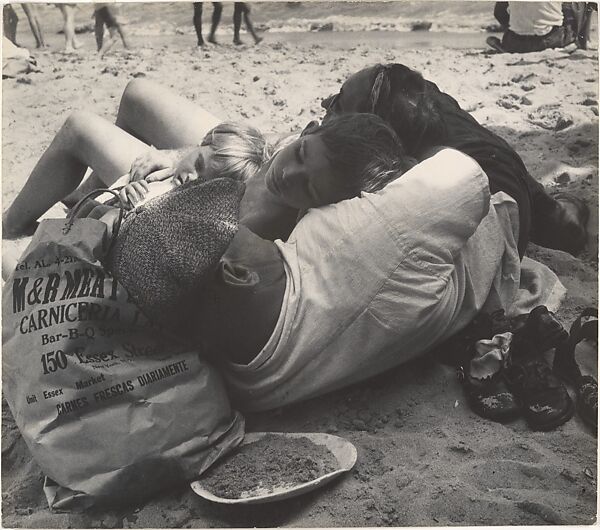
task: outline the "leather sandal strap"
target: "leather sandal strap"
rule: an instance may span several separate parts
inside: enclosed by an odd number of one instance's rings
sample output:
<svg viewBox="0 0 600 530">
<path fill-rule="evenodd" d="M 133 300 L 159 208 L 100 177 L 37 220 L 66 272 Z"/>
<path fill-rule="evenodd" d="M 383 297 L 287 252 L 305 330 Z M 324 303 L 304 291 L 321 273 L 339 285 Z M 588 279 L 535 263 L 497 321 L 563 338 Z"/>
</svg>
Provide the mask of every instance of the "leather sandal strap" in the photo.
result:
<svg viewBox="0 0 600 530">
<path fill-rule="evenodd" d="M 592 339 L 597 338 L 598 312 L 597 308 L 589 307 L 583 310 L 577 319 L 576 319 L 571 327 L 569 341 L 574 341 L 573 346 L 574 347 L 580 342 L 585 339 Z M 596 320 L 590 320 L 582 323 L 582 320 L 587 317 L 594 317 Z"/>
<path fill-rule="evenodd" d="M 597 338 L 597 320 L 598 312 L 597 308 L 589 307 L 583 310 L 571 326 L 568 339 L 562 343 L 556 348 L 554 364 L 555 368 L 560 365 L 568 371 L 573 371 L 580 375 L 565 373 L 560 374 L 570 380 L 571 383 L 576 383 L 576 379 L 581 377 L 580 370 L 575 358 L 575 351 L 576 347 L 582 340 L 587 339 Z M 582 319 L 586 317 L 596 317 L 596 319 L 582 324 Z"/>
</svg>

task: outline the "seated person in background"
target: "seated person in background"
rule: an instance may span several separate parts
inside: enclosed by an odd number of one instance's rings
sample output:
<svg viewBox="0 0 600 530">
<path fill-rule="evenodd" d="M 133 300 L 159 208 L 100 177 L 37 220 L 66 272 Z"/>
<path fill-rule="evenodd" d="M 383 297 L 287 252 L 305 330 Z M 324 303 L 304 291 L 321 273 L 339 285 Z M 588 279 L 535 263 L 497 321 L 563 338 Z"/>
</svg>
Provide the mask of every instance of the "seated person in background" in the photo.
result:
<svg viewBox="0 0 600 530">
<path fill-rule="evenodd" d="M 574 41 L 574 36 L 564 24 L 562 2 L 516 1 L 509 2 L 498 2 L 494 10 L 494 15 L 504 29 L 504 33 L 501 43 L 501 47 L 504 51 L 512 53 L 523 53 L 541 51 L 548 48 L 560 48 L 566 46 Z"/>
<path fill-rule="evenodd" d="M 500 2 L 496 2 L 494 8 L 494 16 L 500 25 L 503 32 L 508 30 L 509 26 L 509 20 L 510 16 L 508 12 L 509 1 L 502 1 Z"/>
</svg>

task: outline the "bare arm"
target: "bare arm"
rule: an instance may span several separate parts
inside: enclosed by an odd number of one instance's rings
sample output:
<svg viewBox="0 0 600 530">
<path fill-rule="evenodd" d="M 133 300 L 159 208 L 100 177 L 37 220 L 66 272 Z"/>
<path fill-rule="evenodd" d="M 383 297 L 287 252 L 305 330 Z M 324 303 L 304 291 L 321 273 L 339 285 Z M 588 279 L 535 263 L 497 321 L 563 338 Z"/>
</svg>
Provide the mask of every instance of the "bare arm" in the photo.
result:
<svg viewBox="0 0 600 530">
<path fill-rule="evenodd" d="M 177 149 L 158 149 L 151 147 L 133 161 L 130 171 L 130 178 L 132 182 L 140 180 L 145 180 L 149 182 L 166 179 L 174 175 L 178 163 L 184 159 L 190 154 L 197 150 L 198 146 L 193 145 Z"/>
</svg>

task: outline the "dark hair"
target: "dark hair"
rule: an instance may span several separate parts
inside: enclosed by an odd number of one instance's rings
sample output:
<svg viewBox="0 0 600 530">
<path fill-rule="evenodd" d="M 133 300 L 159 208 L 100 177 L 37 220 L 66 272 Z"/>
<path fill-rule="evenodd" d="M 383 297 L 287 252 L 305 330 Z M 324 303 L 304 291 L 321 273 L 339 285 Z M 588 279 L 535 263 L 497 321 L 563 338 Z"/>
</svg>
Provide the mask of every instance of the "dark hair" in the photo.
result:
<svg viewBox="0 0 600 530">
<path fill-rule="evenodd" d="M 415 165 L 415 160 L 407 156 L 401 142 L 392 128 L 376 115 L 364 113 L 357 113 L 335 116 L 324 124 L 311 130 L 309 134 L 318 134 L 327 148 L 328 158 L 334 173 L 348 197 L 358 196 L 361 191 L 373 192 L 377 191 Z"/>
<path fill-rule="evenodd" d="M 369 111 L 379 116 L 389 123 L 398 135 L 408 153 L 417 157 L 431 147 L 444 144 L 446 133 L 446 129 L 442 115 L 432 94 L 432 90 L 421 74 L 399 63 L 385 64 L 375 64 L 375 76 L 369 99 Z"/>
</svg>

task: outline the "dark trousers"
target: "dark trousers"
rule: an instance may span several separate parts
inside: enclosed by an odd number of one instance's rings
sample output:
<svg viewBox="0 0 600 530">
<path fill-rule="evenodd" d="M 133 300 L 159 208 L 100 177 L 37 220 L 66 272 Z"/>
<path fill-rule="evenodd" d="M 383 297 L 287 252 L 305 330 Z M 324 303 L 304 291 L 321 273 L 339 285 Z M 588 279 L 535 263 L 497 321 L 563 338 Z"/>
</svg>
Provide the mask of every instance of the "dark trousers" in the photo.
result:
<svg viewBox="0 0 600 530">
<path fill-rule="evenodd" d="M 502 45 L 505 50 L 511 53 L 525 53 L 541 51 L 550 48 L 562 48 L 575 40 L 565 26 L 554 26 L 550 32 L 544 35 L 520 35 L 510 30 L 505 31 L 502 41 Z"/>
<path fill-rule="evenodd" d="M 435 138 L 436 143 L 457 149 L 470 156 L 477 161 L 487 175 L 491 193 L 502 191 L 508 194 L 516 201 L 519 211 L 519 227 L 518 250 L 522 258 L 529 241 L 554 248 L 553 241 L 561 236 L 555 232 L 561 228 L 556 223 L 556 215 L 560 207 L 556 200 L 548 194 L 543 186 L 531 176 L 517 152 L 503 139 L 476 121 L 469 113 L 462 109 L 456 100 L 439 89 L 434 83 L 426 81 L 427 92 L 441 115 L 444 123 L 444 133 L 442 138 Z M 424 138 L 422 147 L 433 147 Z"/>
</svg>

